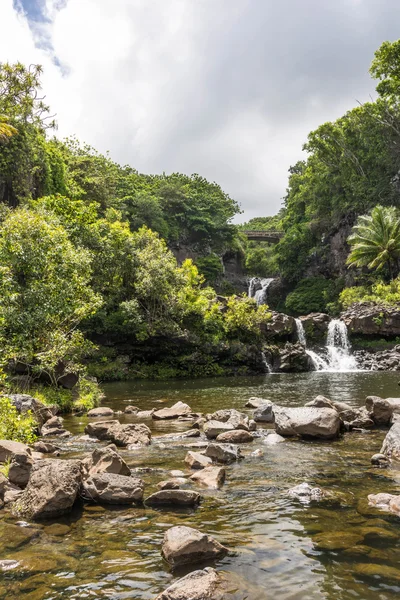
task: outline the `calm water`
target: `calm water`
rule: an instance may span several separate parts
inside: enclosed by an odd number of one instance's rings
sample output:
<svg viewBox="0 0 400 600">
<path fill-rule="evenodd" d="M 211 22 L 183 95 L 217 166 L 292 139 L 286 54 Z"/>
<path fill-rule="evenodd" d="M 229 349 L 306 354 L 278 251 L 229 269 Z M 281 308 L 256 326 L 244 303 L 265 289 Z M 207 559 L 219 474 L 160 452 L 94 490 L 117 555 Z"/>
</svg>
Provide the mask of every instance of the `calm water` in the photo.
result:
<svg viewBox="0 0 400 600">
<path fill-rule="evenodd" d="M 202 491 L 205 500 L 196 511 L 155 510 L 140 508 L 105 509 L 99 506 L 88 506 L 65 518 L 27 528 L 16 527 L 3 510 L 0 518 L 1 558 L 20 560 L 24 567 L 1 575 L 0 598 L 32 600 L 71 598 L 100 598 L 149 600 L 171 583 L 173 577 L 161 558 L 160 549 L 164 531 L 174 524 L 185 524 L 209 532 L 235 552 L 213 566 L 229 575 L 233 590 L 229 600 L 260 600 L 277 597 L 281 600 L 329 599 L 392 600 L 400 597 L 400 518 L 368 508 L 366 498 L 369 493 L 385 492 L 400 493 L 400 471 L 371 469 L 369 457 L 380 449 L 384 431 L 351 433 L 334 442 L 305 442 L 289 440 L 272 448 L 264 444 L 262 438 L 242 447 L 244 460 L 227 468 L 227 481 L 220 491 Z M 400 396 L 399 373 L 314 373 L 302 375 L 271 375 L 261 378 L 216 379 L 172 382 L 111 384 L 105 387 L 105 404 L 122 411 L 129 403 L 145 409 L 171 404 L 179 400 L 189 403 L 194 410 L 204 412 L 233 407 L 242 409 L 249 396 L 259 396 L 283 405 L 301 405 L 319 394 L 360 406 L 367 395 Z M 157 442 L 157 435 L 187 429 L 187 424 L 149 421 L 154 436 L 152 446 L 131 452 L 120 451 L 131 467 L 153 467 L 154 471 L 141 473 L 146 485 L 146 495 L 155 491 L 157 482 L 167 478 L 171 469 L 186 470 L 184 462 L 188 442 L 196 440 Z M 286 495 L 288 489 L 304 480 L 331 493 L 331 499 L 305 506 Z M 68 456 L 79 456 L 95 447 L 77 439 L 63 444 Z M 76 435 L 82 434 L 87 417 L 70 417 L 65 424 Z M 263 449 L 263 457 L 249 456 L 257 448 Z M 121 421 L 135 421 L 132 417 L 120 415 Z"/>
</svg>

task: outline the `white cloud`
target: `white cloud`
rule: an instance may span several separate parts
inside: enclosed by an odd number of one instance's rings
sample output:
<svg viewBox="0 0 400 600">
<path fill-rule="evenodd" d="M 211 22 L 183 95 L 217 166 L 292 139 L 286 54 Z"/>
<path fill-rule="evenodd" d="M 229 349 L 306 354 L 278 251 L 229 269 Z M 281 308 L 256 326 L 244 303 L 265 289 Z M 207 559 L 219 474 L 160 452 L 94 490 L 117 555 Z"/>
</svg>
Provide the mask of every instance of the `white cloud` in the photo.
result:
<svg viewBox="0 0 400 600">
<path fill-rule="evenodd" d="M 335 118 L 368 96 L 374 86 L 367 73 L 374 50 L 384 39 L 396 37 L 400 23 L 396 17 L 395 0 L 340 0 L 328 5 L 317 0 L 282 0 L 279 4 L 272 0 L 99 0 L 46 0 L 46 14 L 50 22 L 29 28 L 26 20 L 14 11 L 11 0 L 0 0 L 2 32 L 0 39 L 0 61 L 40 62 L 44 67 L 43 86 L 52 109 L 57 115 L 60 137 L 73 134 L 104 152 L 109 150 L 114 159 L 144 172 L 197 172 L 217 182 L 242 204 L 247 218 L 260 214 L 272 214 L 278 209 L 287 184 L 287 168 L 301 157 L 301 146 L 310 130 L 325 120 Z M 52 50 L 35 48 L 32 30 L 51 42 Z M 65 69 L 64 75 L 54 63 L 54 55 Z"/>
</svg>

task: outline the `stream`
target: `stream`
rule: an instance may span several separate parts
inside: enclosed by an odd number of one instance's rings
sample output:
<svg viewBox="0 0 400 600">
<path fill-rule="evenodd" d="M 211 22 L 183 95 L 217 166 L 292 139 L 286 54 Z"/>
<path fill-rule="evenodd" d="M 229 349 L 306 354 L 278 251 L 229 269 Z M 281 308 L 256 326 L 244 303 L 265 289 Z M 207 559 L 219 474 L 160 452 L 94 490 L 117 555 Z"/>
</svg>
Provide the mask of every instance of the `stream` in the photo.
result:
<svg viewBox="0 0 400 600">
<path fill-rule="evenodd" d="M 25 600 L 95 598 L 151 600 L 175 579 L 196 567 L 172 574 L 159 553 L 165 530 L 173 525 L 184 524 L 207 532 L 232 549 L 233 553 L 213 564 L 220 571 L 228 573 L 233 590 L 226 600 L 262 600 L 272 598 L 283 600 L 396 600 L 400 595 L 400 518 L 367 506 L 367 494 L 382 492 L 400 494 L 400 470 L 371 468 L 370 457 L 379 450 L 386 431 L 374 430 L 363 433 L 346 433 L 339 440 L 326 442 L 289 440 L 269 447 L 262 437 L 242 446 L 243 461 L 227 466 L 226 482 L 220 491 L 201 489 L 204 500 L 197 510 L 154 509 L 139 507 L 104 507 L 97 505 L 79 506 L 72 514 L 57 520 L 17 527 L 6 511 L 0 512 L 1 559 L 19 560 L 24 567 L 0 574 L 0 598 Z M 261 377 L 208 379 L 188 381 L 128 382 L 104 385 L 105 399 L 101 404 L 122 411 L 130 404 L 145 410 L 171 405 L 180 400 L 189 404 L 195 412 L 209 413 L 225 407 L 247 412 L 244 405 L 251 396 L 263 397 L 285 406 L 303 405 L 319 394 L 357 406 L 363 405 L 366 395 L 393 397 L 400 395 L 399 374 L 384 372 L 319 372 L 303 374 L 272 374 Z M 145 497 L 156 491 L 157 482 L 169 478 L 169 470 L 178 469 L 188 473 L 184 459 L 190 444 L 199 441 L 187 439 L 157 442 L 157 436 L 188 429 L 188 423 L 146 419 L 154 437 L 150 446 L 133 451 L 118 449 L 131 468 L 144 468 L 140 475 L 145 482 Z M 79 439 L 88 421 L 86 416 L 65 418 L 64 425 L 77 437 L 60 442 L 63 457 L 79 457 L 95 448 L 98 444 Z M 287 495 L 287 489 L 305 481 L 331 493 L 331 498 L 306 505 Z M 132 415 L 117 415 L 121 422 L 138 422 Z M 250 455 L 258 448 L 264 453 L 259 457 Z"/>
</svg>

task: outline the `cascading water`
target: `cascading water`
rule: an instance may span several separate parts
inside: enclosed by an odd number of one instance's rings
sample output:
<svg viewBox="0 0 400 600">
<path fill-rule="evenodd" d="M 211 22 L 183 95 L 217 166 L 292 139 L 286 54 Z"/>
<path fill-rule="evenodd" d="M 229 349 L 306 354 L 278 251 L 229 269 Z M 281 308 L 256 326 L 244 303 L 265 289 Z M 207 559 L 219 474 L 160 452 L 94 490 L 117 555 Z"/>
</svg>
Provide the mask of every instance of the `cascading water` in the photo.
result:
<svg viewBox="0 0 400 600">
<path fill-rule="evenodd" d="M 303 345 L 314 366 L 316 371 L 326 371 L 335 372 L 358 371 L 356 360 L 350 353 L 351 347 L 348 337 L 347 327 L 345 323 L 338 319 L 333 320 L 329 323 L 326 346 L 327 356 L 326 360 L 314 351 L 307 349 L 307 345 L 305 332 L 303 324 L 300 319 L 295 319 L 298 339 L 299 343 Z"/>
<path fill-rule="evenodd" d="M 272 373 L 272 368 L 268 362 L 266 358 L 266 356 L 264 352 L 261 352 L 261 354 L 262 360 L 267 372 L 270 373 Z"/>
<path fill-rule="evenodd" d="M 250 298 L 254 298 L 258 306 L 267 303 L 267 292 L 268 288 L 274 279 L 272 278 L 263 278 L 253 277 L 249 282 L 248 295 Z"/>
</svg>

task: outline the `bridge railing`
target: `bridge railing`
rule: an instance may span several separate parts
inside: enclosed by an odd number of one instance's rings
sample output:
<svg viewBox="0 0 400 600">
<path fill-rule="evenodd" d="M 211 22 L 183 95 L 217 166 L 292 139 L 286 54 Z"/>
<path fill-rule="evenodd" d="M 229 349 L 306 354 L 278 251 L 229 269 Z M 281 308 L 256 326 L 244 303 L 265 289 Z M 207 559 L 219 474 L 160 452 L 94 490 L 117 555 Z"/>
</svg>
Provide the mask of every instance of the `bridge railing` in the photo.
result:
<svg viewBox="0 0 400 600">
<path fill-rule="evenodd" d="M 273 231 L 258 230 L 248 231 L 241 231 L 249 239 L 271 240 L 278 241 L 282 238 L 284 234 L 283 232 Z"/>
</svg>

